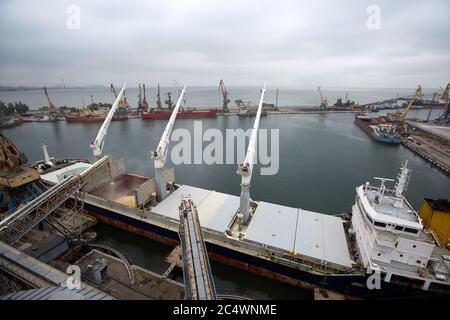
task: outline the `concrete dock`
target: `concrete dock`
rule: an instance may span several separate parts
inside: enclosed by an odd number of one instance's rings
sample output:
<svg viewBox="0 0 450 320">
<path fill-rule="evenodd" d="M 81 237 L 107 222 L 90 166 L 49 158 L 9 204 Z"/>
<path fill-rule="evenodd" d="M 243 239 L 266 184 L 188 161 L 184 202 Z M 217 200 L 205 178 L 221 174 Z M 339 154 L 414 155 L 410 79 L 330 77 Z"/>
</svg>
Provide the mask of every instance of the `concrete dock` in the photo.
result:
<svg viewBox="0 0 450 320">
<path fill-rule="evenodd" d="M 447 175 L 450 175 L 450 126 L 434 125 L 409 121 L 406 123 L 406 132 L 403 133 L 402 142 L 403 145 L 439 169 Z"/>
</svg>

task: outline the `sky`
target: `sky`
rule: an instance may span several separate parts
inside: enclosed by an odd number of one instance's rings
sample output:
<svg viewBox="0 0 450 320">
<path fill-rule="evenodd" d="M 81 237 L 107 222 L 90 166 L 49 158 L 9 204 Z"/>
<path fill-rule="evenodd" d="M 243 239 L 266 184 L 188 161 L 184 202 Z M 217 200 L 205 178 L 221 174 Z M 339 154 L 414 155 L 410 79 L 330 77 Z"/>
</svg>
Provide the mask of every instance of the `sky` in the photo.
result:
<svg viewBox="0 0 450 320">
<path fill-rule="evenodd" d="M 126 82 L 130 85 L 143 81 L 153 87 L 157 82 L 168 86 L 175 80 L 180 84 L 208 86 L 217 86 L 221 78 L 229 85 L 259 85 L 264 82 L 271 86 L 314 87 L 349 87 L 412 88 L 420 84 L 425 88 L 443 87 L 450 79 L 450 45 L 448 40 L 450 1 L 402 0 L 391 1 L 365 0 L 313 1 L 218 0 L 108 1 L 41 1 L 1 0 L 0 8 L 0 85 L 26 86 L 59 85 L 63 78 L 67 86 L 119 83 Z"/>
</svg>

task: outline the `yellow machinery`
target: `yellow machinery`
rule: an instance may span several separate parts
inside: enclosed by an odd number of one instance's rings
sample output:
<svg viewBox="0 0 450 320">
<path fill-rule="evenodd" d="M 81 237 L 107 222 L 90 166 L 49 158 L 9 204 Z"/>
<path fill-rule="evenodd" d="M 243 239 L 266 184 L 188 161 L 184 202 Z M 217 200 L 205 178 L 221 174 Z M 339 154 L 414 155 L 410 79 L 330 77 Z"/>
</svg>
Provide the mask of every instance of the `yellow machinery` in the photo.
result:
<svg viewBox="0 0 450 320">
<path fill-rule="evenodd" d="M 55 106 L 51 100 L 50 99 L 46 88 L 44 85 L 44 92 L 48 102 L 48 109 L 49 113 L 51 113 L 55 112 Z"/>
<path fill-rule="evenodd" d="M 424 202 L 420 211 L 419 210 L 419 214 L 423 221 L 424 226 L 431 230 L 437 240 L 441 246 L 446 246 L 450 245 L 450 202 L 446 200 L 440 200 L 424 199 Z"/>
<path fill-rule="evenodd" d="M 420 85 L 419 84 L 416 90 L 415 94 L 404 111 L 403 112 L 401 116 L 401 121 L 405 121 L 404 120 L 411 107 L 416 99 L 420 97 L 422 94 L 422 89 Z"/>
<path fill-rule="evenodd" d="M 24 153 L 23 153 L 15 146 L 16 145 L 0 132 L 0 187 L 4 189 L 7 188 L 16 188 L 34 181 L 40 178 L 38 171 L 24 166 L 28 160 Z"/>
</svg>

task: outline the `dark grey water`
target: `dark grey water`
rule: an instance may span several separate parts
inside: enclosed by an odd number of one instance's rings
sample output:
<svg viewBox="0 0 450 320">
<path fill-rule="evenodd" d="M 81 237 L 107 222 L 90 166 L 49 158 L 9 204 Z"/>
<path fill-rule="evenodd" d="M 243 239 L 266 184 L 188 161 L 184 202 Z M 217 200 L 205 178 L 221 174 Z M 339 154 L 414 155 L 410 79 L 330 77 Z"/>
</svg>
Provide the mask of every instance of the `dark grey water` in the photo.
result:
<svg viewBox="0 0 450 320">
<path fill-rule="evenodd" d="M 377 143 L 372 140 L 353 123 L 354 114 L 307 114 L 269 115 L 261 119 L 261 128 L 276 128 L 280 130 L 280 168 L 278 174 L 271 176 L 253 175 L 251 198 L 331 214 L 350 211 L 355 195 L 355 187 L 376 176 L 392 178 L 396 176 L 401 162 L 408 159 L 413 172 L 407 197 L 415 208 L 420 208 L 423 198 L 450 198 L 450 180 L 407 149 L 401 146 L 395 147 Z M 30 162 L 43 159 L 40 143 L 46 142 L 52 157 L 92 157 L 88 145 L 95 136 L 101 124 L 70 124 L 60 122 L 56 123 L 29 123 L 3 131 L 29 156 Z M 149 176 L 153 176 L 153 163 L 150 157 L 150 151 L 155 149 L 165 125 L 166 121 L 144 121 L 139 118 L 121 122 L 113 122 L 109 131 L 104 152 L 116 158 L 123 157 L 128 170 L 133 173 Z M 309 296 L 304 291 L 216 264 L 212 265 L 219 292 L 239 292 L 264 298 L 291 298 L 302 299 Z M 236 165 L 181 165 L 175 167 L 176 182 L 238 195 L 240 191 L 240 180 L 236 173 Z M 169 247 L 105 226 L 100 226 L 100 240 L 115 244 L 129 255 L 132 261 L 159 272 L 163 269 L 163 257 L 170 251 Z M 217 128 L 223 131 L 227 128 L 252 128 L 253 119 L 242 119 L 235 116 L 220 116 L 215 119 L 202 120 L 203 128 Z M 174 128 L 186 128 L 192 132 L 193 120 L 178 120 Z M 425 118 L 428 112 L 424 110 L 412 110 L 410 116 Z M 440 112 L 434 111 L 433 117 Z"/>
</svg>

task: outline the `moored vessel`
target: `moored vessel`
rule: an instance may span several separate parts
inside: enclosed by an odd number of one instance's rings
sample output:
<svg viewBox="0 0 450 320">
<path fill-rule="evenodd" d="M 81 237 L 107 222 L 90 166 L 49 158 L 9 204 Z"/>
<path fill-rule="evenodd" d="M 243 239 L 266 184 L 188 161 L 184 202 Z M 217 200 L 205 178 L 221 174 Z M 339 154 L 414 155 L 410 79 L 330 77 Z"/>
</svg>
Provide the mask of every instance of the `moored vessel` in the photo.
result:
<svg viewBox="0 0 450 320">
<path fill-rule="evenodd" d="M 397 131 L 395 125 L 383 121 L 382 117 L 374 118 L 369 117 L 364 114 L 359 113 L 355 115 L 355 123 L 367 134 L 375 140 L 382 143 L 393 144 L 397 145 L 401 143 L 401 139 L 400 135 Z"/>
</svg>

